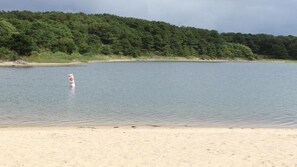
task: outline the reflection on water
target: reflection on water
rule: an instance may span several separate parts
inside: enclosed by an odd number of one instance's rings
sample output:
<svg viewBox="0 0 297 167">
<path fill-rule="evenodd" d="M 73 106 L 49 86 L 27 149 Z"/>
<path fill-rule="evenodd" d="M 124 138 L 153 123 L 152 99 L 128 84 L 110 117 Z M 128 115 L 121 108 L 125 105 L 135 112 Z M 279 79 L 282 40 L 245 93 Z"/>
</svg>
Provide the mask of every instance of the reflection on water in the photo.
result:
<svg viewBox="0 0 297 167">
<path fill-rule="evenodd" d="M 71 97 L 75 97 L 75 87 L 69 87 L 70 98 Z"/>
<path fill-rule="evenodd" d="M 125 63 L 100 63 L 69 67 L 2 68 L 0 68 L 0 125 L 111 125 L 134 124 L 145 125 L 149 124 L 170 125 L 215 126 L 260 127 L 297 127 L 297 91 L 296 87 L 297 79 L 297 64 L 265 63 L 202 63 L 180 62 L 127 62 Z M 64 78 L 70 73 L 75 73 L 76 81 L 80 86 L 74 88 L 69 88 L 69 84 Z"/>
</svg>

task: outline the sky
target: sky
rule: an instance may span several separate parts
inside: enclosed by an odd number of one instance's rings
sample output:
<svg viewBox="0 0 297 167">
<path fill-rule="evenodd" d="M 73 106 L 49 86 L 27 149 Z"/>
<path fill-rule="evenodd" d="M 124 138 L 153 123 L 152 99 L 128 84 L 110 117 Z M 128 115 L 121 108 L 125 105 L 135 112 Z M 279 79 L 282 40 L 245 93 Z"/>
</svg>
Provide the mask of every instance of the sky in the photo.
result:
<svg viewBox="0 0 297 167">
<path fill-rule="evenodd" d="M 107 13 L 121 16 L 168 22 L 168 23 L 180 26 L 189 26 L 193 27 L 217 30 L 220 32 L 232 32 L 251 33 L 255 34 L 262 33 L 277 35 L 293 35 L 297 36 L 297 23 L 295 20 L 297 16 L 297 0 L 0 0 L 0 10 L 10 11 L 11 10 L 49 11 L 78 12 L 93 14 Z"/>
</svg>

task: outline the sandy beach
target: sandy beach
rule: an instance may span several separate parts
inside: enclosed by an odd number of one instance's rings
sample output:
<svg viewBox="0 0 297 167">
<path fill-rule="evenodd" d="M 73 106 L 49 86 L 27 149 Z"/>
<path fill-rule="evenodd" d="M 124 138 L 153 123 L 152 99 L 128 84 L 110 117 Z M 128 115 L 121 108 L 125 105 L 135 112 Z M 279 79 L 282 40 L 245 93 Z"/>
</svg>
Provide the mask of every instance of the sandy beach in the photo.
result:
<svg viewBox="0 0 297 167">
<path fill-rule="evenodd" d="M 0 60 L 0 67 L 47 67 L 66 66 L 71 66 L 84 64 L 89 63 L 99 63 L 118 62 L 254 62 L 256 61 L 242 60 L 225 60 L 221 59 L 209 60 L 204 60 L 197 58 L 193 59 L 181 58 L 183 57 L 175 59 L 157 58 L 144 58 L 124 59 L 119 59 L 99 60 L 93 60 L 86 62 L 80 62 L 78 61 L 66 63 L 46 63 L 28 62 L 20 60 L 16 61 L 12 61 L 2 62 Z"/>
<path fill-rule="evenodd" d="M 30 167 L 75 167 L 110 166 L 120 167 L 124 166 L 134 167 L 138 166 L 179 167 L 197 166 L 218 167 L 240 166 L 251 167 L 257 166 L 270 167 L 297 167 L 297 129 L 240 129 L 214 128 L 146 127 L 49 127 L 9 127 L 0 129 L 0 167 L 13 167 L 17 166 Z"/>
<path fill-rule="evenodd" d="M 40 63 L 34 62 L 16 61 L 0 62 L 0 67 L 48 67 L 67 66 L 71 66 L 84 64 L 89 63 L 98 63 L 119 62 L 207 62 L 211 63 L 218 62 L 248 62 L 275 63 L 296 63 L 296 61 L 288 60 L 290 61 L 282 60 L 265 60 L 267 59 L 261 60 L 246 60 L 242 59 L 234 60 L 216 59 L 212 60 L 205 60 L 197 58 L 190 59 L 184 58 L 180 57 L 182 58 L 173 59 L 167 58 L 169 59 L 163 58 L 144 58 L 124 59 L 119 59 L 99 60 L 93 60 L 86 62 L 80 62 L 78 61 L 66 63 Z"/>
<path fill-rule="evenodd" d="M 144 62 L 157 62 L 161 61 L 168 62 L 228 62 L 228 60 L 210 60 L 192 59 L 176 59 L 178 60 L 170 59 L 111 59 L 109 60 L 93 60 L 86 62 L 78 62 L 60 63 L 46 63 L 28 62 L 23 61 L 17 62 L 18 61 L 12 62 L 14 61 L 4 62 L 0 62 L 0 67 L 47 67 L 66 66 L 70 66 L 79 65 L 87 63 L 99 63 L 118 62 L 135 62 L 139 61 Z"/>
<path fill-rule="evenodd" d="M 0 62 L 0 67 L 40 67 L 38 66 L 43 67 L 45 67 L 50 66 L 48 67 L 63 66 L 70 66 L 82 64 L 81 62 L 77 62 L 65 63 L 42 63 L 26 62 L 18 63 L 20 62 L 15 62 L 9 61 L 11 62 Z"/>
</svg>

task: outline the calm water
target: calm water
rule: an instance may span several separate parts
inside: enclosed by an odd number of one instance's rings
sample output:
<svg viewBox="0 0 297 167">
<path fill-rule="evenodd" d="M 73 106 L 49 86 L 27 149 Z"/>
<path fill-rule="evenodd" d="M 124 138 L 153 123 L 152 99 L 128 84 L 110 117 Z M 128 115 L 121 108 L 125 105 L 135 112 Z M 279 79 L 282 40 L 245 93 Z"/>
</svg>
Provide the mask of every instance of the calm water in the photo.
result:
<svg viewBox="0 0 297 167">
<path fill-rule="evenodd" d="M 297 64 L 273 63 L 208 63 L 186 62 L 122 62 L 120 63 L 99 63 L 68 67 L 2 68 L 0 68 L 0 125 L 43 125 L 47 126 L 56 125 L 171 125 L 245 127 L 290 127 L 297 128 Z M 68 73 L 73 73 L 76 79 L 76 90 L 69 89 Z"/>
</svg>

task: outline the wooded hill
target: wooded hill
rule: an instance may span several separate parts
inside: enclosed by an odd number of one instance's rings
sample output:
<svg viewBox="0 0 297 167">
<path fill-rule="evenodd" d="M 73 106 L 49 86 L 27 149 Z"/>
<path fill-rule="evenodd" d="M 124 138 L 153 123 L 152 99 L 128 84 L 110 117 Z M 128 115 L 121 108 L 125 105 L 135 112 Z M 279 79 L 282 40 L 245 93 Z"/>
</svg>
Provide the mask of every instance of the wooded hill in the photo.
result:
<svg viewBox="0 0 297 167">
<path fill-rule="evenodd" d="M 208 30 L 190 27 L 180 27 L 161 22 L 115 16 L 116 15 L 102 14 L 66 13 L 58 12 L 40 12 L 18 11 L 7 12 L 3 11 L 0 14 L 0 59 L 5 60 L 15 60 L 22 56 L 27 56 L 44 52 L 63 52 L 69 54 L 93 55 L 102 54 L 108 55 L 112 54 L 117 55 L 125 55 L 134 57 L 155 55 L 162 56 L 170 56 L 197 57 L 205 59 L 232 59 L 236 58 L 251 59 L 261 58 L 276 59 L 297 59 L 297 37 L 291 36 L 276 36 L 261 34 L 256 35 L 236 33 L 225 33 L 221 34 L 214 30 Z"/>
</svg>

